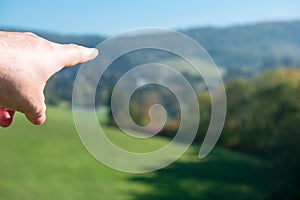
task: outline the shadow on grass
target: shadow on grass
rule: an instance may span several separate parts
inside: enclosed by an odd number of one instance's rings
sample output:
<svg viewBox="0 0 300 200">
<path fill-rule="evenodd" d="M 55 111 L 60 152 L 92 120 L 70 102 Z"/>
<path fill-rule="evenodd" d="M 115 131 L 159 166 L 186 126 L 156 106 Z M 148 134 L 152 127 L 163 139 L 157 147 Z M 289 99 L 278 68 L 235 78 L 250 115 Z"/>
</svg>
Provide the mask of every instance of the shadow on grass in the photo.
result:
<svg viewBox="0 0 300 200">
<path fill-rule="evenodd" d="M 174 163 L 165 169 L 159 170 L 154 173 L 131 179 L 131 181 L 142 183 L 150 186 L 151 190 L 145 193 L 140 193 L 136 194 L 136 200 L 181 199 L 185 200 L 194 199 L 249 199 L 253 200 L 258 199 L 264 199 L 268 198 L 272 184 L 272 178 L 270 174 L 270 168 L 267 163 L 253 157 L 246 156 L 225 150 L 219 149 L 213 151 L 209 156 L 202 160 L 196 159 L 195 154 L 193 161 L 184 162 L 180 161 Z"/>
</svg>

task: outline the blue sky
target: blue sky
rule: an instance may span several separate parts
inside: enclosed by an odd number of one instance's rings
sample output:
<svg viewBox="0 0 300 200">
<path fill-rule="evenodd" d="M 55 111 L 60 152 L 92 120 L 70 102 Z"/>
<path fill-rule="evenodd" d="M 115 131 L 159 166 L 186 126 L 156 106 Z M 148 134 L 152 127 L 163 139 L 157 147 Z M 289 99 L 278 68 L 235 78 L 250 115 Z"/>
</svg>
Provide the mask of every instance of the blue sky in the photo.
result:
<svg viewBox="0 0 300 200">
<path fill-rule="evenodd" d="M 66 1 L 52 0 L 0 0 L 0 26 L 11 27 L 18 28 L 18 27 L 35 30 L 41 30 L 69 34 L 104 34 L 108 35 L 115 34 L 135 28 L 149 26 L 177 29 L 200 26 L 223 26 L 268 21 L 300 19 L 300 0 L 245 0 L 241 1 L 235 0 L 192 0 L 188 1 L 180 0 L 112 0 L 103 1 L 99 0 L 70 0 Z"/>
</svg>

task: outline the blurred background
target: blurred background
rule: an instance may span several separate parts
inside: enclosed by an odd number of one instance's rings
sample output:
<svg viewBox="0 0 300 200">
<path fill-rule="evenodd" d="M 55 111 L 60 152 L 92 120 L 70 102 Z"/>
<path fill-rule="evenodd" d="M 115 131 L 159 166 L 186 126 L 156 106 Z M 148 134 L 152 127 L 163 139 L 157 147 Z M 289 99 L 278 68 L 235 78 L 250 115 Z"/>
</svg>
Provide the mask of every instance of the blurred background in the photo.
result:
<svg viewBox="0 0 300 200">
<path fill-rule="evenodd" d="M 227 102 L 227 115 L 223 131 L 216 147 L 205 159 L 198 159 L 197 154 L 210 121 L 210 98 L 201 76 L 189 70 L 180 71 L 189 81 L 197 93 L 201 117 L 197 136 L 194 143 L 180 159 L 166 168 L 154 172 L 142 174 L 130 174 L 116 171 L 105 166 L 93 158 L 85 149 L 77 135 L 72 117 L 71 106 L 73 85 L 79 66 L 63 69 L 49 80 L 45 89 L 46 100 L 48 106 L 46 123 L 38 127 L 32 125 L 19 113 L 10 128 L 0 130 L 0 199 L 90 199 L 150 199 L 300 199 L 300 106 L 300 2 L 296 0 L 253 1 L 179 1 L 175 0 L 127 1 L 81 1 L 77 0 L 65 1 L 1 0 L 0 5 L 0 30 L 9 31 L 29 31 L 52 41 L 62 43 L 73 43 L 94 47 L 107 38 L 122 32 L 141 27 L 155 27 L 170 28 L 188 35 L 204 47 L 221 71 L 226 88 Z M 142 125 L 149 123 L 148 109 L 155 103 L 160 103 L 167 109 L 168 119 L 163 129 L 154 137 L 142 141 L 124 134 L 117 128 L 111 113 L 110 103 L 113 86 L 120 77 L 134 66 L 155 61 L 164 63 L 178 70 L 188 68 L 187 63 L 166 52 L 147 50 L 124 55 L 115 61 L 104 74 L 97 89 L 96 103 L 99 122 L 105 126 L 105 132 L 110 139 L 119 146 L 130 151 L 145 152 L 160 148 L 169 142 L 175 135 L 180 122 L 180 112 L 178 102 L 170 91 L 153 84 L 134 93 L 130 103 L 131 114 L 136 123 Z M 136 41 L 140 41 L 142 36 L 137 34 Z M 124 37 L 124 45 L 128 42 Z"/>
</svg>

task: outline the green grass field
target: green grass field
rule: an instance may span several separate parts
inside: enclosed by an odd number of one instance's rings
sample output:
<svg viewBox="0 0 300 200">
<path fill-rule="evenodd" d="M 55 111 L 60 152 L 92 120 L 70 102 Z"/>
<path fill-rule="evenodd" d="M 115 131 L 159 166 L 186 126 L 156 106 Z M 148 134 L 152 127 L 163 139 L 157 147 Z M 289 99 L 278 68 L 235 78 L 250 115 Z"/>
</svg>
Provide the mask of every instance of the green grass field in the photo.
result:
<svg viewBox="0 0 300 200">
<path fill-rule="evenodd" d="M 48 108 L 47 114 L 48 118 L 46 123 L 41 126 L 34 126 L 27 122 L 22 115 L 18 114 L 12 126 L 7 129 L 0 128 L 0 199 L 7 200 L 33 200 L 37 199 L 41 200 L 54 199 L 71 200 L 118 199 L 122 200 L 131 199 L 135 200 L 142 199 L 241 199 L 264 199 L 270 190 L 272 183 L 269 171 L 268 163 L 257 158 L 217 148 L 205 159 L 199 161 L 197 154 L 198 146 L 192 146 L 179 161 L 162 170 L 145 174 L 129 174 L 116 171 L 105 166 L 93 158 L 82 145 L 76 132 L 70 111 L 53 108 Z M 132 141 L 122 133 L 115 129 L 105 128 L 106 134 L 122 147 L 130 144 L 131 148 L 143 151 L 166 144 L 169 140 L 156 137 L 142 144 L 137 141 Z"/>
</svg>

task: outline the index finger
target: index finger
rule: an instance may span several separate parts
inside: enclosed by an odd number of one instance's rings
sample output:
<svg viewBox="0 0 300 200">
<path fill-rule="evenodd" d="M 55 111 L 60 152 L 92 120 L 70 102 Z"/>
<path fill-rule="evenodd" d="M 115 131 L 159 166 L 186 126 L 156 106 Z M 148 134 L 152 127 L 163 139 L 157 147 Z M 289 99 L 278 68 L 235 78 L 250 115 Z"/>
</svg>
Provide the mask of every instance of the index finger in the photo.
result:
<svg viewBox="0 0 300 200">
<path fill-rule="evenodd" d="M 59 51 L 56 53 L 60 54 L 60 62 L 62 67 L 67 67 L 82 63 L 92 60 L 97 57 L 98 53 L 98 50 L 94 48 L 88 48 L 81 46 L 73 44 L 59 44 L 56 50 Z"/>
</svg>

